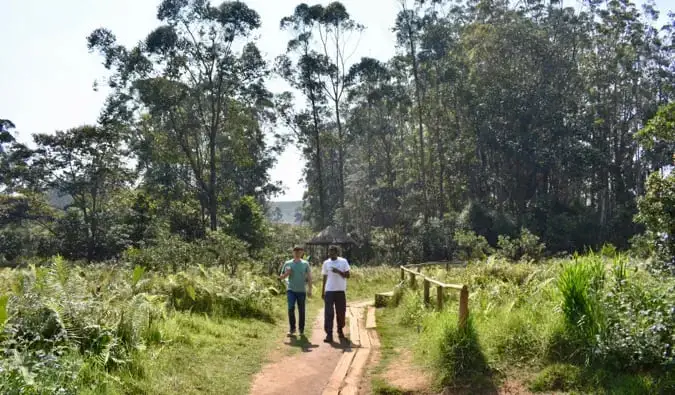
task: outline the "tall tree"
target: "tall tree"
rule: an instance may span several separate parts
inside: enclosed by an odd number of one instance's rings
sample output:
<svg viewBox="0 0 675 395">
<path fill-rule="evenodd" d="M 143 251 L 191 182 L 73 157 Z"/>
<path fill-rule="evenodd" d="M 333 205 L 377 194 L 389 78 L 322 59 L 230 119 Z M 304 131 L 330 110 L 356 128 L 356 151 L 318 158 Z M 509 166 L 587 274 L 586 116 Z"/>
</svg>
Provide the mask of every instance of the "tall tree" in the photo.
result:
<svg viewBox="0 0 675 395">
<path fill-rule="evenodd" d="M 86 258 L 90 261 L 100 257 L 97 253 L 105 230 L 102 217 L 114 194 L 129 185 L 133 179 L 133 174 L 124 163 L 126 158 L 122 147 L 123 135 L 119 130 L 98 126 L 83 126 L 63 132 L 58 130 L 55 134 L 35 134 L 34 139 L 37 146 L 35 166 L 41 168 L 45 177 L 43 181 L 45 187 L 71 196 L 73 200 L 71 206 L 79 211 L 83 219 L 86 231 Z"/>
<path fill-rule="evenodd" d="M 132 106 L 150 115 L 154 135 L 162 135 L 164 141 L 177 144 L 178 150 L 167 151 L 189 170 L 188 182 L 196 192 L 196 198 L 208 213 L 210 229 L 218 229 L 219 200 L 223 189 L 229 181 L 223 165 L 233 155 L 239 154 L 236 138 L 243 135 L 232 131 L 239 130 L 259 134 L 260 122 L 268 120 L 270 113 L 264 109 L 271 104 L 271 97 L 265 88 L 264 81 L 268 71 L 259 51 L 250 40 L 251 33 L 260 26 L 260 16 L 254 11 L 239 1 L 227 1 L 215 8 L 206 0 L 163 0 L 158 9 L 158 18 L 163 24 L 148 35 L 145 41 L 130 50 L 116 44 L 115 36 L 108 30 L 98 28 L 88 38 L 89 48 L 102 54 L 105 59 L 104 66 L 115 71 L 109 82 L 117 91 L 119 107 Z"/>
<path fill-rule="evenodd" d="M 281 29 L 291 31 L 294 36 L 288 43 L 286 54 L 281 56 L 277 60 L 277 69 L 280 75 L 304 95 L 307 101 L 307 108 L 297 113 L 293 110 L 291 93 L 286 93 L 281 96 L 280 109 L 288 126 L 294 131 L 298 140 L 305 148 L 305 152 L 311 155 L 312 159 L 310 163 L 314 167 L 308 169 L 307 176 L 309 190 L 310 206 L 315 198 L 319 207 L 310 215 L 319 229 L 325 226 L 329 223 L 330 210 L 327 203 L 324 173 L 322 132 L 325 126 L 325 117 L 327 100 L 325 82 L 322 78 L 329 72 L 330 63 L 326 57 L 318 52 L 313 47 L 313 33 L 317 22 L 323 13 L 323 7 L 316 5 L 311 7 L 305 4 L 301 4 L 296 7 L 293 15 L 283 18 L 280 23 Z"/>
</svg>

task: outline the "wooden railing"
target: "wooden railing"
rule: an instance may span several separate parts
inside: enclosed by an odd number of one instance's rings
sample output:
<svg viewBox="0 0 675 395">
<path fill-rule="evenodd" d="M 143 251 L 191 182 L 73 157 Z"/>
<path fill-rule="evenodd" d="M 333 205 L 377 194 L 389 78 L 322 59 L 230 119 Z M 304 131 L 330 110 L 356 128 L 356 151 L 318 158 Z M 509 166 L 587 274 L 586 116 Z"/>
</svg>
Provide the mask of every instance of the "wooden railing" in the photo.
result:
<svg viewBox="0 0 675 395">
<path fill-rule="evenodd" d="M 411 284 L 415 283 L 415 278 L 420 276 L 423 280 L 424 292 L 424 300 L 425 304 L 430 304 L 430 289 L 432 284 L 436 286 L 436 302 L 439 310 L 443 308 L 444 300 L 444 291 L 446 288 L 460 291 L 459 306 L 459 326 L 464 327 L 468 318 L 469 311 L 468 308 L 468 295 L 469 293 L 467 285 L 449 284 L 443 283 L 427 276 L 421 273 L 421 268 L 424 266 L 438 265 L 438 263 L 429 263 L 425 264 L 420 264 L 404 266 L 400 266 L 401 274 L 401 281 L 405 281 L 405 272 L 409 273 L 410 282 Z M 414 266 L 417 270 L 410 269 Z"/>
</svg>

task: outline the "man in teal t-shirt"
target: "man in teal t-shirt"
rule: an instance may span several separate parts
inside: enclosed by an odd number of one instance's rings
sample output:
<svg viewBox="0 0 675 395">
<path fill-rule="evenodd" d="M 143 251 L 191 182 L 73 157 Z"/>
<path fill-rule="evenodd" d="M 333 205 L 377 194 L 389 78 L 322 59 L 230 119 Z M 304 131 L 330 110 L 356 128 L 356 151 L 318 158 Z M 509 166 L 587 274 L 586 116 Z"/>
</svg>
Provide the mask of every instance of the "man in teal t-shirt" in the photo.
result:
<svg viewBox="0 0 675 395">
<path fill-rule="evenodd" d="M 307 261 L 302 259 L 304 251 L 302 246 L 296 245 L 293 250 L 294 259 L 285 262 L 281 271 L 280 279 L 286 279 L 287 289 L 288 315 L 290 329 L 289 336 L 294 336 L 296 329 L 295 305 L 297 302 L 299 318 L 298 327 L 300 335 L 303 336 L 305 327 L 305 308 L 306 296 L 311 297 L 312 286 L 311 269 Z"/>
</svg>

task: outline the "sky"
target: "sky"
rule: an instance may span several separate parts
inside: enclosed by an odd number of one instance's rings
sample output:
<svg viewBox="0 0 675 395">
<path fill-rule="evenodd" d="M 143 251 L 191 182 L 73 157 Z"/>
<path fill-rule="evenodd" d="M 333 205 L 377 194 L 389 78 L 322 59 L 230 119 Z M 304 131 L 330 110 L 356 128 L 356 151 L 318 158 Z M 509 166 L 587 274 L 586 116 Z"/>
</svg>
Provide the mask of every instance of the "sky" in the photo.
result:
<svg viewBox="0 0 675 395">
<path fill-rule="evenodd" d="M 30 142 L 32 133 L 49 133 L 96 122 L 106 95 L 105 90 L 94 92 L 93 85 L 96 80 L 102 81 L 106 74 L 99 56 L 88 52 L 85 39 L 95 28 L 108 27 L 123 45 L 131 46 L 143 39 L 157 24 L 156 13 L 159 0 L 0 0 L 0 49 L 2 56 L 0 63 L 0 116 L 16 123 L 19 141 Z M 399 6 L 399 0 L 341 0 L 353 18 L 367 27 L 358 40 L 353 42 L 356 49 L 350 61 L 355 62 L 365 56 L 387 61 L 395 52 L 395 37 L 392 29 Z M 262 27 L 256 33 L 258 47 L 270 62 L 284 51 L 291 34 L 279 31 L 279 22 L 282 17 L 290 15 L 301 0 L 245 0 L 247 4 L 261 15 Z M 305 186 L 302 180 L 303 159 L 295 146 L 288 146 L 270 173 L 272 181 L 283 181 L 285 193 L 273 200 L 284 201 L 302 200 Z M 656 0 L 657 8 L 665 15 L 667 9 L 675 10 L 675 0 Z M 289 88 L 281 80 L 275 79 L 268 84 L 268 88 L 277 94 Z M 309 3 L 327 4 L 331 1 L 305 1 Z"/>
</svg>

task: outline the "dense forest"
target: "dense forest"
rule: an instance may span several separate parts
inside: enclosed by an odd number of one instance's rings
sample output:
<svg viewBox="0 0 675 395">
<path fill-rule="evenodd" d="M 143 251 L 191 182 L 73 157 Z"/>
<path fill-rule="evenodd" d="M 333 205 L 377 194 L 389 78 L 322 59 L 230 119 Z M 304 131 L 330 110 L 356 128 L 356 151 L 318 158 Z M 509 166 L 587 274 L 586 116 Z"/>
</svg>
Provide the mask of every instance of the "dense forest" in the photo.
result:
<svg viewBox="0 0 675 395">
<path fill-rule="evenodd" d="M 369 58 L 346 62 L 364 27 L 337 1 L 326 6 L 301 4 L 280 22 L 281 33 L 289 38 L 287 49 L 273 60 L 264 59 L 253 40 L 262 18 L 243 2 L 225 2 L 216 7 L 204 0 L 163 0 L 156 15 L 163 24 L 132 48 L 119 45 L 113 32 L 102 27 L 90 33 L 85 44 L 102 61 L 111 91 L 97 123 L 51 133 L 35 130 L 33 147 L 16 142 L 13 131 L 22 127 L 2 119 L 0 161 L 0 255 L 5 262 L 60 254 L 67 258 L 100 261 L 118 257 L 125 251 L 153 246 L 170 238 L 190 243 L 218 236 L 245 243 L 250 253 L 262 249 L 270 236 L 265 218 L 281 215 L 269 210 L 269 202 L 280 190 L 267 173 L 286 144 L 297 144 L 305 152 L 307 189 L 301 218 L 317 230 L 337 224 L 359 240 L 362 260 L 375 259 L 379 250 L 403 261 L 452 258 L 467 239 L 498 246 L 500 239 L 538 237 L 550 253 L 579 251 L 611 243 L 620 248 L 657 243 L 662 254 L 673 256 L 674 181 L 668 170 L 673 163 L 675 108 L 675 16 L 669 14 L 665 26 L 656 26 L 658 11 L 648 2 L 641 8 L 626 0 L 587 0 L 578 8 L 565 7 L 560 1 L 468 1 L 422 0 L 402 2 L 392 33 L 396 37 L 397 55 L 385 62 Z M 270 92 L 266 85 L 273 76 L 283 77 L 293 89 L 288 92 Z M 67 202 L 57 208 L 51 203 L 64 197 Z"/>
</svg>

